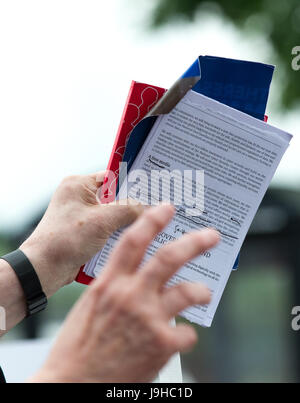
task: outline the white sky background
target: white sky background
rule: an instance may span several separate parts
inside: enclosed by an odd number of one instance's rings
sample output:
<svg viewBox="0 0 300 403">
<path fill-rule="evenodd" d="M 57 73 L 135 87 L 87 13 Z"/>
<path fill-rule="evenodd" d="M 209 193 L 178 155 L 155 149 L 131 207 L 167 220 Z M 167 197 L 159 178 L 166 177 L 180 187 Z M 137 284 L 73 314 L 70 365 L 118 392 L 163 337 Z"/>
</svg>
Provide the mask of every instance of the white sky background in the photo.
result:
<svg viewBox="0 0 300 403">
<path fill-rule="evenodd" d="M 145 0 L 113 0 L 109 1 L 89 0 L 0 0 L 0 122 L 1 148 L 0 161 L 1 183 L 0 212 L 0 231 L 14 230 L 30 220 L 48 201 L 51 194 L 64 176 L 76 173 L 89 173 L 106 167 L 129 87 L 132 79 L 168 88 L 189 66 L 200 54 L 205 54 L 261 61 L 272 61 L 272 53 L 264 39 L 247 38 L 221 20 L 209 18 L 199 20 L 191 24 L 177 24 L 152 32 L 146 26 L 150 2 Z M 274 182 L 280 185 L 297 187 L 300 182 L 300 160 L 298 153 L 300 148 L 299 119 L 295 111 L 284 117 L 279 115 L 271 105 L 268 110 L 271 123 L 293 133 L 295 137 L 276 175 Z M 271 92 L 271 98 L 276 102 L 278 95 L 276 85 Z"/>
</svg>

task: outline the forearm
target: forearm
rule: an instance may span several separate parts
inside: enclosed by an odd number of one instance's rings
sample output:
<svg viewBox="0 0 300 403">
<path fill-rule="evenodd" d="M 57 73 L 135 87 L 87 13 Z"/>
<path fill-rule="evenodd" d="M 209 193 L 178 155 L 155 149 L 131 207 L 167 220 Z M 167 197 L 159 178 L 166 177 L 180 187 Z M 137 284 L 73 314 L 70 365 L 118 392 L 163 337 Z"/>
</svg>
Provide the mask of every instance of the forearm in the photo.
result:
<svg viewBox="0 0 300 403">
<path fill-rule="evenodd" d="M 23 320 L 26 315 L 26 304 L 24 294 L 18 279 L 14 271 L 6 261 L 0 259 L 0 306 L 4 308 L 5 316 L 5 330 L 0 329 L 0 336 L 4 335 L 8 331 L 22 320 Z"/>
</svg>

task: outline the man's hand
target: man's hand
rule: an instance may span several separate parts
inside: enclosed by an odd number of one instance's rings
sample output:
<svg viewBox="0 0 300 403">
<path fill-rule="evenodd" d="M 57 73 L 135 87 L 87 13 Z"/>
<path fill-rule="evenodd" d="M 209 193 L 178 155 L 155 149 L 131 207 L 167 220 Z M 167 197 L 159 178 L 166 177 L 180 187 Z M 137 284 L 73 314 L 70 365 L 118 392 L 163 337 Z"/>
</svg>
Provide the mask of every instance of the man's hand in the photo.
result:
<svg viewBox="0 0 300 403">
<path fill-rule="evenodd" d="M 116 230 L 121 227 L 129 224 L 137 218 L 143 210 L 143 207 L 129 200 L 126 205 L 108 204 L 99 205 L 96 199 L 96 194 L 103 181 L 104 173 L 84 176 L 74 176 L 65 178 L 55 193 L 43 218 L 31 236 L 24 242 L 20 248 L 28 257 L 36 270 L 45 293 L 50 296 L 60 288 L 74 280 L 80 267 L 96 254 L 104 245 L 108 237 Z"/>
<path fill-rule="evenodd" d="M 105 269 L 99 278 L 95 280 L 77 303 L 67 319 L 59 337 L 45 365 L 31 381 L 52 382 L 144 382 L 152 380 L 158 371 L 176 351 L 184 351 L 191 348 L 196 341 L 196 334 L 192 326 L 182 324 L 173 329 L 169 324 L 170 319 L 191 305 L 210 303 L 210 291 L 202 284 L 183 283 L 169 288 L 164 287 L 166 283 L 183 264 L 216 245 L 220 236 L 216 231 L 208 229 L 187 234 L 163 247 L 137 271 L 149 244 L 158 233 L 165 227 L 172 217 L 174 210 L 172 206 L 160 206 L 149 209 L 130 227 L 125 232 L 113 251 Z"/>
</svg>

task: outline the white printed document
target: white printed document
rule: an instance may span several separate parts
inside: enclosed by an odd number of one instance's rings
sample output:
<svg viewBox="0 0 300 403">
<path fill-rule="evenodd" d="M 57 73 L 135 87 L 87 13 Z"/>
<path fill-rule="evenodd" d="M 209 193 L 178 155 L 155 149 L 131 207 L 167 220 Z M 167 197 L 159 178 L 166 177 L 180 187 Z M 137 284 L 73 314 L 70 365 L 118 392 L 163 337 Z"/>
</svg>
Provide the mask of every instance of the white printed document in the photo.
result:
<svg viewBox="0 0 300 403">
<path fill-rule="evenodd" d="M 233 266 L 251 223 L 279 163 L 291 140 L 291 135 L 268 124 L 211 99 L 190 90 L 169 114 L 158 117 L 130 170 L 128 177 L 121 185 L 119 195 L 127 194 L 144 202 L 154 204 L 160 200 L 163 184 L 161 173 L 172 172 L 173 199 L 177 198 L 176 213 L 172 221 L 155 239 L 146 252 L 144 261 L 150 258 L 158 248 L 192 230 L 210 227 L 217 229 L 221 235 L 221 241 L 216 247 L 183 266 L 168 283 L 170 285 L 186 281 L 206 283 L 212 293 L 212 302 L 206 306 L 193 306 L 180 314 L 191 321 L 206 327 L 210 326 Z M 121 229 L 111 236 L 104 248 L 85 268 L 85 272 L 93 278 L 99 275 L 112 249 L 122 233 Z M 194 177 L 182 175 L 184 171 L 193 173 Z M 151 186 L 146 182 L 145 173 L 150 178 Z M 185 185 L 181 194 L 182 178 Z M 182 197 L 182 203 L 178 197 L 179 193 Z"/>
</svg>

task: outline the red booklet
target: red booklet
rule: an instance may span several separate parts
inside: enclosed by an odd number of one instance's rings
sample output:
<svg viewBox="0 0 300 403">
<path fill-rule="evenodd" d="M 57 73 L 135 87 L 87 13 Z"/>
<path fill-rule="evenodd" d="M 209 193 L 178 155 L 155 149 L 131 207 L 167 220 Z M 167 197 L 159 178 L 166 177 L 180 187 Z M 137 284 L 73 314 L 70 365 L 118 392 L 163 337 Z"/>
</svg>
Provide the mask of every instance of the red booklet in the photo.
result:
<svg viewBox="0 0 300 403">
<path fill-rule="evenodd" d="M 119 163 L 122 162 L 123 157 L 128 139 L 133 129 L 147 114 L 160 99 L 166 91 L 166 89 L 146 84 L 133 81 L 131 85 L 116 137 L 108 165 L 106 169 L 114 172 L 116 180 L 118 179 L 119 169 Z M 94 278 L 87 276 L 84 272 L 84 266 L 82 266 L 76 280 L 78 283 L 89 284 Z M 115 197 L 115 193 L 105 194 L 105 201 L 108 202 L 113 201 Z"/>
</svg>

